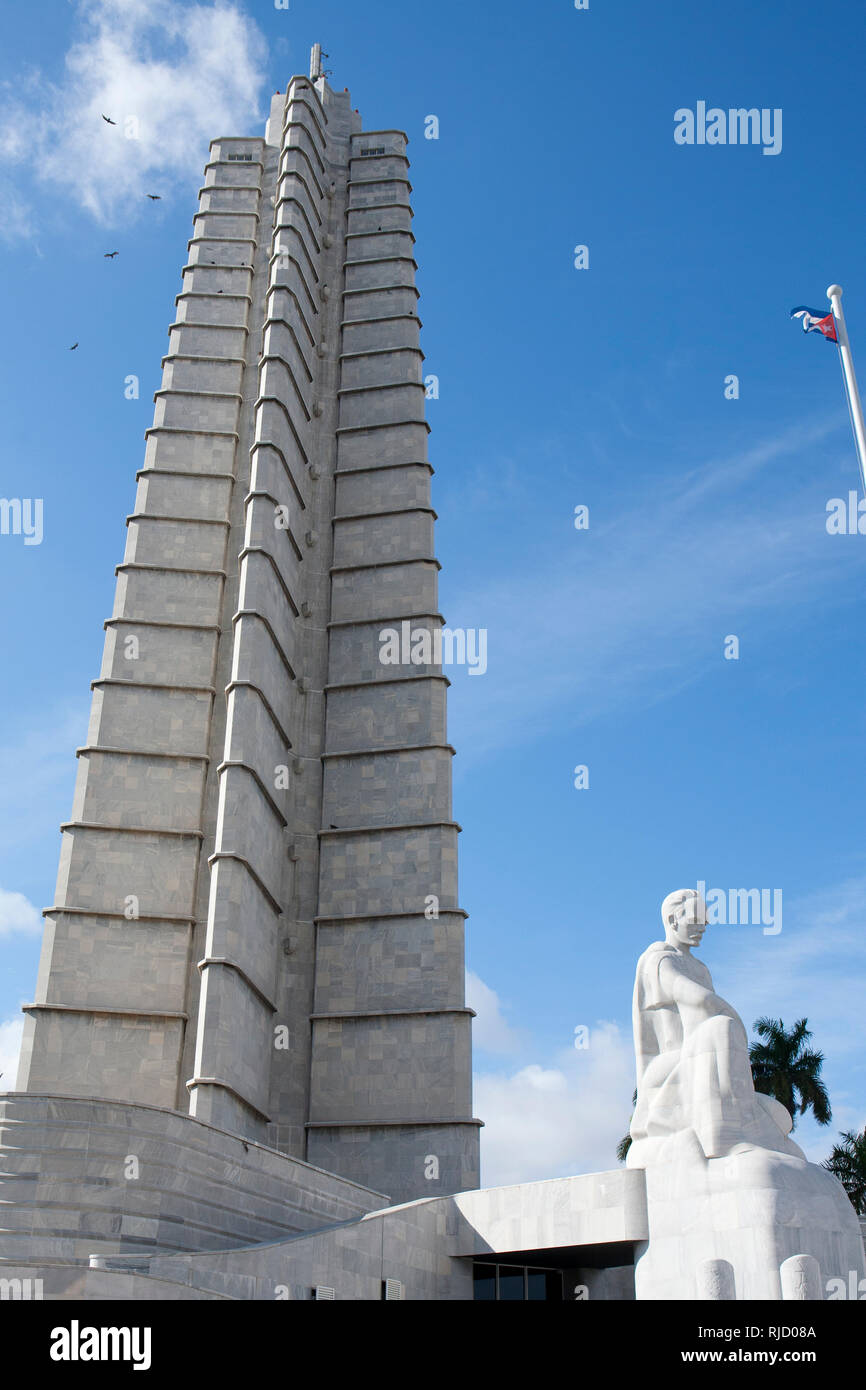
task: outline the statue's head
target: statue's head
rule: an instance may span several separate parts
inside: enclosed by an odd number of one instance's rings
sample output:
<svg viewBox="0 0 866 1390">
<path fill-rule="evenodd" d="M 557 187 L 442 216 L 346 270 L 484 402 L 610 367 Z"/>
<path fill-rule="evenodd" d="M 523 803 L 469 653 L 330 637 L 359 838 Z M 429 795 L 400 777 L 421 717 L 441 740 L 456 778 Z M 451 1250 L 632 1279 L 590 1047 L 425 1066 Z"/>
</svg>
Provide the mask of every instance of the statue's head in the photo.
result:
<svg viewBox="0 0 866 1390">
<path fill-rule="evenodd" d="M 669 894 L 662 903 L 661 914 L 667 940 L 672 944 L 691 947 L 699 947 L 707 924 L 706 903 L 696 890 L 688 889 L 679 889 Z"/>
</svg>

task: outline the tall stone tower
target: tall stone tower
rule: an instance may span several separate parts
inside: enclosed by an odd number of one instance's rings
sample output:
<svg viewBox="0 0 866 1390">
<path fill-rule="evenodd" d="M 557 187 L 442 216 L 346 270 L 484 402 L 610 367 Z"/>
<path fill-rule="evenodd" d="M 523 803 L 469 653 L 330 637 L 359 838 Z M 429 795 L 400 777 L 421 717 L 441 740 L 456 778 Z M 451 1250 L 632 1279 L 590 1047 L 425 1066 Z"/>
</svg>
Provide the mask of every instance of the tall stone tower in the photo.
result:
<svg viewBox="0 0 866 1390">
<path fill-rule="evenodd" d="M 26 1093 L 95 1098 L 179 1111 L 400 1200 L 477 1186 L 478 1123 L 471 1114 L 470 1012 L 464 1004 L 464 929 L 457 894 L 457 833 L 452 814 L 445 675 L 434 665 L 381 665 L 379 631 L 408 619 L 414 629 L 440 627 L 408 170 L 407 137 L 398 130 L 364 132 L 347 94 L 330 90 L 314 48 L 312 70 L 273 98 L 265 139 L 222 137 L 212 143 L 182 281 L 117 585 L 69 822 L 64 823 L 56 899 L 49 910 L 35 1002 L 28 1007 L 18 1088 Z"/>
</svg>

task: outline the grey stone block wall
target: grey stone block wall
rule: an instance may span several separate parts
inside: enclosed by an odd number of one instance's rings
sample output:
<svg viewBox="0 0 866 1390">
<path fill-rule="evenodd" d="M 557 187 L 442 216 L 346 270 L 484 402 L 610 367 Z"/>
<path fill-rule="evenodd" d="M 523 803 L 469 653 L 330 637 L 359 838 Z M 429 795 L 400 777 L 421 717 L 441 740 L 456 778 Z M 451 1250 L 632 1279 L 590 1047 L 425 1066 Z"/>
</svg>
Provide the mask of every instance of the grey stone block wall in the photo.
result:
<svg viewBox="0 0 866 1390">
<path fill-rule="evenodd" d="M 419 1196 L 433 1196 L 464 1191 L 478 1186 L 478 1123 L 459 1123 L 448 1119 L 438 1124 L 411 1121 L 404 1124 L 322 1123 L 311 1125 L 307 1160 L 332 1172 L 362 1171 L 387 1177 L 393 1186 L 399 1185 Z"/>
<path fill-rule="evenodd" d="M 318 932 L 315 1013 L 337 1015 L 373 1009 L 387 1011 L 398 996 L 407 1009 L 434 1007 L 448 1008 L 452 1000 L 459 997 L 462 983 L 463 912 L 441 910 L 437 920 L 402 914 L 355 919 L 320 919 Z"/>
<path fill-rule="evenodd" d="M 430 745 L 444 747 L 446 734 L 446 679 L 412 681 L 405 678 L 374 682 L 371 676 L 370 687 L 365 690 L 356 683 L 330 686 L 328 691 L 329 721 L 334 740 L 343 752 L 369 750 L 374 734 L 384 748 L 400 748 L 406 745 Z"/>
<path fill-rule="evenodd" d="M 444 675 L 435 664 L 386 665 L 380 660 L 381 628 L 405 621 L 431 632 L 442 626 L 438 600 L 406 139 L 400 131 L 364 132 L 347 94 L 298 76 L 273 100 L 265 140 L 223 136 L 212 142 L 127 536 L 70 819 L 64 827 L 55 904 L 49 909 L 36 997 L 27 1014 L 20 1085 L 27 1090 L 160 1105 L 326 1165 L 364 1185 L 372 1173 L 394 1201 L 477 1185 L 478 1123 L 471 1117 L 469 1013 L 463 987 L 463 915 L 459 909 Z"/>
<path fill-rule="evenodd" d="M 423 386 L 405 136 L 399 131 L 353 135 L 346 226 L 333 565 L 331 573 L 331 633 L 323 787 L 323 815 L 308 1153 L 345 1173 L 387 1172 L 394 1201 L 477 1184 L 477 1126 L 471 1116 L 470 1013 L 464 1006 L 463 919 L 457 904 L 456 832 L 451 815 L 450 748 L 445 739 L 445 683 L 438 669 L 382 664 L 380 630 L 405 618 L 432 631 L 439 623 Z"/>
<path fill-rule="evenodd" d="M 357 1217 L 386 1205 L 386 1197 L 265 1147 L 253 1144 L 170 1110 L 102 1100 L 12 1093 L 0 1097 L 0 1202 L 4 1211 L 0 1236 L 0 1267 L 21 1262 L 86 1263 L 90 1254 L 112 1255 L 217 1250 L 271 1241 Z"/>
</svg>

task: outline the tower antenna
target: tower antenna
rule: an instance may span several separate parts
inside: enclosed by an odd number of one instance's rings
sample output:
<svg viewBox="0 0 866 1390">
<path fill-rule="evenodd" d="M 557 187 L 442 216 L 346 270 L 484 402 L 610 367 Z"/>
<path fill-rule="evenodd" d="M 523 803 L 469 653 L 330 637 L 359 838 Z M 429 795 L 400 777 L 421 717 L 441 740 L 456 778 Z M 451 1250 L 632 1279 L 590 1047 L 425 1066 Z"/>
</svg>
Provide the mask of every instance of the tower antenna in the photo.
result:
<svg viewBox="0 0 866 1390">
<path fill-rule="evenodd" d="M 323 68 L 322 63 L 322 58 L 328 58 L 329 54 L 323 52 L 321 44 L 317 43 L 311 47 L 310 70 L 310 80 L 315 81 L 322 77 L 333 75 L 330 70 Z"/>
</svg>

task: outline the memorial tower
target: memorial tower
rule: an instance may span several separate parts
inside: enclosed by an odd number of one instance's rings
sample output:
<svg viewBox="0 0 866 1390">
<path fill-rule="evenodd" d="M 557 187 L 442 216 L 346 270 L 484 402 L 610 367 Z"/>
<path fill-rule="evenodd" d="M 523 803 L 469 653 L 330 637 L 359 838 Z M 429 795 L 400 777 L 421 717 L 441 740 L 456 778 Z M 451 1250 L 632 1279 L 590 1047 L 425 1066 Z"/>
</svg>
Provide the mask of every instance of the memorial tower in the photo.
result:
<svg viewBox="0 0 866 1390">
<path fill-rule="evenodd" d="M 347 93 L 330 89 L 315 47 L 310 72 L 273 97 L 265 138 L 220 137 L 212 143 L 127 535 L 70 817 L 63 827 L 56 900 L 48 911 L 36 999 L 28 1006 L 18 1091 L 112 1100 L 179 1111 L 401 1200 L 478 1186 L 478 1124 L 471 1111 L 471 1014 L 464 1001 L 464 916 L 457 897 L 457 826 L 452 818 L 445 676 L 439 666 L 381 664 L 379 631 L 404 621 L 432 631 L 443 624 L 439 615 L 406 135 L 396 130 L 365 131 Z"/>
</svg>

